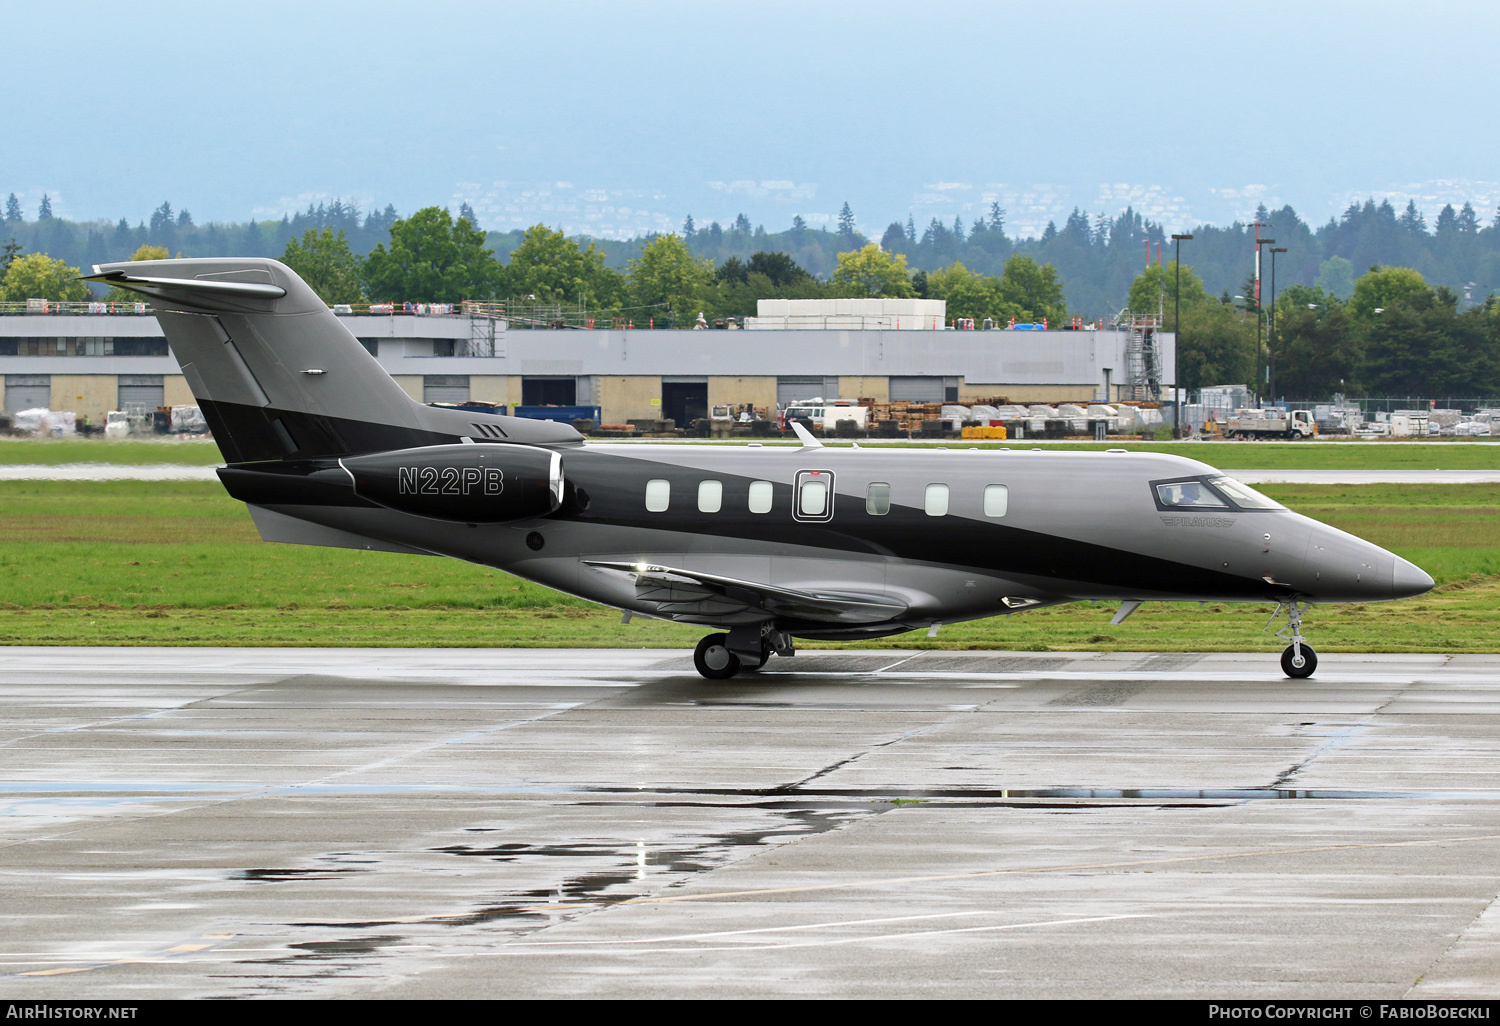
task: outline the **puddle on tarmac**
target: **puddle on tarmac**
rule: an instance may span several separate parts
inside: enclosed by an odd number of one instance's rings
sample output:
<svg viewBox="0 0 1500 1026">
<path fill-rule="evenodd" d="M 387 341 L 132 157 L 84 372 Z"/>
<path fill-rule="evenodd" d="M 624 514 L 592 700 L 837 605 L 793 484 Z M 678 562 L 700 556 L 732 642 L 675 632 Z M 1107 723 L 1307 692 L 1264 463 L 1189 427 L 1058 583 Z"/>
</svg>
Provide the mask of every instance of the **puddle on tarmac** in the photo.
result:
<svg viewBox="0 0 1500 1026">
<path fill-rule="evenodd" d="M 323 856 L 333 865 L 239 870 L 230 878 L 252 884 L 344 879 L 366 893 L 399 888 L 409 873 L 439 874 L 459 884 L 432 893 L 433 915 L 410 918 L 409 906 L 387 919 L 299 920 L 261 928 L 271 935 L 286 930 L 321 934 L 327 937 L 287 944 L 287 953 L 240 964 L 276 970 L 242 977 L 221 997 L 312 994 L 334 977 L 399 971 L 390 958 L 415 966 L 433 941 L 450 955 L 467 945 L 486 949 L 508 936 L 518 937 L 625 900 L 678 888 L 700 873 L 723 867 L 759 851 L 832 830 L 893 808 L 888 802 L 839 802 L 816 806 L 791 802 L 716 807 L 731 816 L 734 828 L 718 832 L 695 830 L 702 818 L 679 818 L 670 812 L 685 803 L 662 802 L 663 819 L 644 814 L 637 836 L 582 836 L 566 840 L 526 840 L 522 824 L 475 825 L 456 831 L 464 840 L 410 852 L 346 851 Z M 466 939 L 461 931 L 478 927 L 481 931 Z M 385 903 L 374 893 L 366 907 Z M 357 893 L 338 895 L 344 901 L 357 900 Z M 348 874 L 366 874 L 355 883 Z"/>
<path fill-rule="evenodd" d="M 317 880 L 334 879 L 343 874 L 365 872 L 369 870 L 340 867 L 328 867 L 324 868 L 267 868 L 238 870 L 231 873 L 230 878 L 255 882 L 283 882 L 295 880 Z"/>
</svg>

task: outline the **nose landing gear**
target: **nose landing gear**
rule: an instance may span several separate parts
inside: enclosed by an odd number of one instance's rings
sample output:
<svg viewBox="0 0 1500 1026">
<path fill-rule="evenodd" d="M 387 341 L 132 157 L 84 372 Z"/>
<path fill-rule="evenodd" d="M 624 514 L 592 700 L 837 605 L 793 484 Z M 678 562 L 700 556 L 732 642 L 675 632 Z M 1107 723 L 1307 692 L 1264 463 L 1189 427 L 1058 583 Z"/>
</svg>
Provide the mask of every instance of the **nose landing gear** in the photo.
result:
<svg viewBox="0 0 1500 1026">
<path fill-rule="evenodd" d="M 1281 656 L 1281 667 L 1288 678 L 1303 679 L 1313 676 L 1318 664 L 1318 657 L 1313 648 L 1305 642 L 1301 632 L 1302 615 L 1311 607 L 1311 602 L 1299 603 L 1294 599 L 1285 604 L 1289 607 L 1289 624 L 1274 635 L 1291 641 Z M 1272 616 L 1273 620 L 1281 608 L 1280 603 Z"/>
</svg>

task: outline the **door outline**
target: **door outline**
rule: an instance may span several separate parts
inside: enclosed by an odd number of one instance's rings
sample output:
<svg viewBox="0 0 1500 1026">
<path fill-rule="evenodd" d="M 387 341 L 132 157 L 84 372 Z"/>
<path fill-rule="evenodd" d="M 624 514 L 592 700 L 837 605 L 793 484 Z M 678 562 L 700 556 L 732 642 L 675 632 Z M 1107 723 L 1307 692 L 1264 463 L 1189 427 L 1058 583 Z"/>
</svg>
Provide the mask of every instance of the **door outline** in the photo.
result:
<svg viewBox="0 0 1500 1026">
<path fill-rule="evenodd" d="M 801 470 L 796 473 L 794 481 L 793 502 L 793 515 L 795 520 L 807 523 L 816 523 L 827 522 L 832 519 L 836 494 L 834 472 L 826 470 Z M 804 484 L 815 477 L 827 485 L 827 499 L 822 515 L 809 515 L 802 512 L 801 494 Z"/>
</svg>

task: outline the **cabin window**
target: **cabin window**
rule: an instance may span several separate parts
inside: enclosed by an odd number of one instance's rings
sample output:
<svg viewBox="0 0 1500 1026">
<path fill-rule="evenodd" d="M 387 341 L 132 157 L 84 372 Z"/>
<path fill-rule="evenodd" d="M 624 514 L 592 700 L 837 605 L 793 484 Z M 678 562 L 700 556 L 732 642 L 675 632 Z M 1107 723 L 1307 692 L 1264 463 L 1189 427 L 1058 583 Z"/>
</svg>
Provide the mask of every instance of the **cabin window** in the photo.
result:
<svg viewBox="0 0 1500 1026">
<path fill-rule="evenodd" d="M 749 512 L 758 514 L 769 513 L 772 507 L 774 492 L 772 483 L 767 481 L 752 481 L 749 487 L 748 505 Z"/>
<path fill-rule="evenodd" d="M 1198 481 L 1183 481 L 1159 484 L 1155 486 L 1160 503 L 1165 507 L 1191 507 L 1228 508 L 1224 500 L 1205 483 Z"/>
<path fill-rule="evenodd" d="M 1008 487 L 1004 485 L 992 484 L 985 487 L 983 495 L 983 511 L 985 516 L 992 517 L 1005 517 L 1008 507 Z"/>
<path fill-rule="evenodd" d="M 928 516 L 947 516 L 949 505 L 949 486 L 941 483 L 934 483 L 926 486 L 924 501 L 924 510 Z"/>
<path fill-rule="evenodd" d="M 646 509 L 651 512 L 661 512 L 667 510 L 670 502 L 670 481 L 663 479 L 652 479 L 647 482 L 645 496 Z"/>
<path fill-rule="evenodd" d="M 827 506 L 827 482 L 819 479 L 807 479 L 802 482 L 799 497 L 799 509 L 804 516 L 813 517 L 819 517 L 823 515 Z"/>
<path fill-rule="evenodd" d="M 879 482 L 873 482 L 868 485 L 866 503 L 866 514 L 881 516 L 889 514 L 891 502 L 891 487 L 889 483 Z"/>
<path fill-rule="evenodd" d="M 721 510 L 723 487 L 721 482 L 717 480 L 705 480 L 700 483 L 698 491 L 698 511 L 706 513 L 716 513 Z"/>
</svg>

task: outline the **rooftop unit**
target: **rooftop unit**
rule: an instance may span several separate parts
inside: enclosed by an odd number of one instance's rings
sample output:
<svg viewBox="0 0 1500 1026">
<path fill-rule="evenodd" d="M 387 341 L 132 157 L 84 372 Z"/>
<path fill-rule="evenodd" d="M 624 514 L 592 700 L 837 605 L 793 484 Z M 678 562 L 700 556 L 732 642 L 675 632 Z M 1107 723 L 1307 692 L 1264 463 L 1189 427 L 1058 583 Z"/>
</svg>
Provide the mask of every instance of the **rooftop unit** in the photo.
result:
<svg viewBox="0 0 1500 1026">
<path fill-rule="evenodd" d="M 861 299 L 811 299 L 807 300 L 763 299 L 757 302 L 757 317 L 745 318 L 744 328 L 749 329 L 897 330 L 942 330 L 946 324 L 946 300 L 865 298 Z"/>
</svg>

